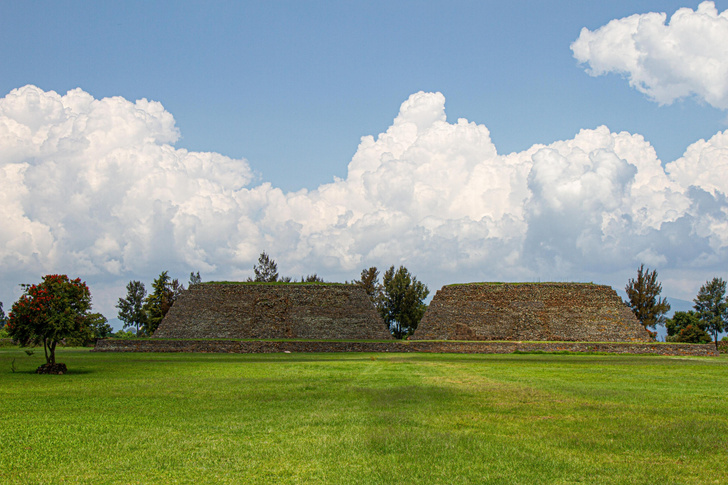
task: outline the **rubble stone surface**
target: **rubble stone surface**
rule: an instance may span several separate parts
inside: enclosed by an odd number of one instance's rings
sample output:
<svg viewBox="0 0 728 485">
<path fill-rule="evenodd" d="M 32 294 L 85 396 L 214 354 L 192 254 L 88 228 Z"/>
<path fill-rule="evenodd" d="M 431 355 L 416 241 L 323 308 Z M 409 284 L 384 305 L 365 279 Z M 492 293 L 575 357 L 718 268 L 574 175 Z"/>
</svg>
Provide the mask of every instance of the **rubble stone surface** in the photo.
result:
<svg viewBox="0 0 728 485">
<path fill-rule="evenodd" d="M 154 334 L 158 338 L 264 339 L 286 338 L 319 339 L 390 339 L 391 335 L 364 290 L 360 286 L 343 284 L 262 284 L 204 283 L 190 286 L 175 302 Z"/>
<path fill-rule="evenodd" d="M 519 352 L 572 352 L 630 354 L 645 354 L 679 356 L 715 356 L 719 355 L 714 344 L 633 343 L 615 342 L 592 343 L 588 342 L 533 342 L 473 341 L 469 342 L 453 341 L 412 341 L 392 340 L 387 342 L 377 341 L 327 341 L 265 340 L 202 340 L 148 339 L 99 339 L 94 349 L 95 352 L 191 352 L 214 353 L 301 353 L 324 352 L 348 352 L 409 353 L 413 352 L 436 353 L 501 354 Z"/>
<path fill-rule="evenodd" d="M 445 286 L 437 292 L 412 338 L 422 340 L 469 340 L 619 342 L 651 342 L 649 334 L 610 286 L 580 283 L 510 283 L 504 284 L 474 283 Z"/>
</svg>

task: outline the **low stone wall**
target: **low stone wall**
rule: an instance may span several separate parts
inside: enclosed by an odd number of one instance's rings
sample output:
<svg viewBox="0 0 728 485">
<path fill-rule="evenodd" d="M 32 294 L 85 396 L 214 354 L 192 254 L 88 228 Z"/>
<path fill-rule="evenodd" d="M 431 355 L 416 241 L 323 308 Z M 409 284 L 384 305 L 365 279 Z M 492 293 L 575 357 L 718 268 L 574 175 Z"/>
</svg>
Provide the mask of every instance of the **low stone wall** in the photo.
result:
<svg viewBox="0 0 728 485">
<path fill-rule="evenodd" d="M 155 338 L 267 339 L 286 338 L 309 339 L 390 339 L 391 335 L 362 287 L 356 285 L 338 284 L 260 284 L 204 283 L 191 286 L 173 305 L 154 334 Z"/>
<path fill-rule="evenodd" d="M 390 352 L 463 353 L 478 354 L 494 353 L 501 354 L 519 352 L 596 352 L 622 354 L 651 354 L 675 356 L 714 356 L 718 355 L 714 344 L 611 343 L 565 342 L 469 341 L 392 341 L 388 342 L 364 341 L 284 341 L 261 340 L 247 341 L 225 340 L 123 339 L 105 339 L 97 341 L 94 351 L 99 352 L 197 352 L 220 353 L 274 353 L 289 352 L 293 353 L 336 352 Z"/>
<path fill-rule="evenodd" d="M 720 353 L 728 353 L 728 341 L 718 341 L 718 349 Z"/>
<path fill-rule="evenodd" d="M 546 341 L 649 342 L 652 338 L 611 287 L 602 285 L 574 283 L 516 283 L 500 284 L 476 283 L 445 286 L 437 292 L 412 338 L 426 340 L 485 340 Z"/>
</svg>

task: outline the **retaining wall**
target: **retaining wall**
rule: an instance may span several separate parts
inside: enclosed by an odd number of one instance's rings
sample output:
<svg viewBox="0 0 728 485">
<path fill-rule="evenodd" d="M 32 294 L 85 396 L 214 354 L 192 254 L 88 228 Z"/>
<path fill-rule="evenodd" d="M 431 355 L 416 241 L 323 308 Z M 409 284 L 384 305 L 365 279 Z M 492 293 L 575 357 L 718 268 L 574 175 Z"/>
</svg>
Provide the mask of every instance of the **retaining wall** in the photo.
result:
<svg viewBox="0 0 728 485">
<path fill-rule="evenodd" d="M 224 340 L 110 339 L 98 340 L 94 352 L 197 352 L 220 353 L 270 353 L 293 352 L 297 353 L 326 352 L 385 352 L 466 353 L 494 353 L 501 354 L 519 352 L 600 352 L 622 354 L 653 354 L 671 356 L 714 356 L 719 355 L 714 344 L 611 343 L 569 342 L 526 342 L 478 341 L 474 342 L 440 341 L 403 341 L 393 340 L 388 342 L 336 341 L 268 341 L 262 340 L 246 341 Z"/>
<path fill-rule="evenodd" d="M 631 311 L 611 287 L 602 285 L 571 283 L 480 284 L 447 285 L 437 292 L 412 338 L 427 340 L 518 340 L 541 341 L 621 342 L 650 342 L 650 336 Z"/>
<path fill-rule="evenodd" d="M 280 338 L 322 339 L 390 339 L 391 335 L 364 290 L 361 286 L 340 284 L 258 284 L 204 283 L 190 286 L 175 302 L 154 334 L 155 338 L 275 339 Z"/>
</svg>

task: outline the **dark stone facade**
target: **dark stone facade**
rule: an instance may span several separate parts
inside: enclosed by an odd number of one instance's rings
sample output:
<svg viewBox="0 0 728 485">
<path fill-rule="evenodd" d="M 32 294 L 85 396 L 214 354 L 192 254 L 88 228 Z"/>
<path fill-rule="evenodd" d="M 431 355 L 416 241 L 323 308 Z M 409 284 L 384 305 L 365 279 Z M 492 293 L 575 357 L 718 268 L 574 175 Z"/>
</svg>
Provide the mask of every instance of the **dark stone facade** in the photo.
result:
<svg viewBox="0 0 728 485">
<path fill-rule="evenodd" d="M 593 352 L 623 354 L 648 354 L 672 356 L 718 356 L 715 344 L 618 343 L 560 342 L 516 342 L 476 341 L 468 342 L 446 341 L 403 341 L 393 340 L 388 342 L 364 341 L 281 341 L 260 340 L 248 341 L 224 340 L 178 340 L 156 339 L 105 339 L 97 341 L 94 351 L 101 352 L 196 352 L 219 353 L 274 353 L 347 352 L 387 352 L 466 353 L 501 354 L 519 352 Z"/>
<path fill-rule="evenodd" d="M 507 340 L 520 341 L 647 342 L 651 340 L 648 333 L 611 287 L 602 285 L 571 283 L 541 283 L 485 284 L 447 285 L 437 292 L 412 338 L 423 340 Z"/>
<path fill-rule="evenodd" d="M 333 284 L 264 284 L 204 283 L 191 286 L 173 305 L 154 334 L 155 338 L 266 339 L 286 338 L 319 339 L 390 339 L 391 335 L 364 290 L 357 285 Z"/>
</svg>

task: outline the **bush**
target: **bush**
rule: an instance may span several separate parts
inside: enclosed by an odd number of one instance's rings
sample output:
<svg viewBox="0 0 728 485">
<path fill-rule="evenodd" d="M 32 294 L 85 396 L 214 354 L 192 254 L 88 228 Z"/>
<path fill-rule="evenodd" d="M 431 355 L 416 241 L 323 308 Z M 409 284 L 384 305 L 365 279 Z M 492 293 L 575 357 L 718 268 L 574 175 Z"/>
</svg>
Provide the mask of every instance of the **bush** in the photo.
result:
<svg viewBox="0 0 728 485">
<path fill-rule="evenodd" d="M 703 343 L 710 343 L 712 339 L 706 330 L 706 326 L 700 319 L 698 314 L 693 311 L 676 311 L 672 317 L 666 321 L 665 325 L 668 335 L 666 342 Z"/>
<path fill-rule="evenodd" d="M 706 344 L 712 342 L 711 336 L 704 330 L 698 326 L 690 324 L 686 327 L 681 329 L 677 335 L 672 336 L 668 336 L 667 341 L 671 342 L 694 343 Z"/>
<path fill-rule="evenodd" d="M 119 330 L 119 331 L 110 335 L 111 338 L 122 339 L 132 339 L 136 338 L 136 335 L 130 330 L 126 331 L 122 330 Z"/>
</svg>

